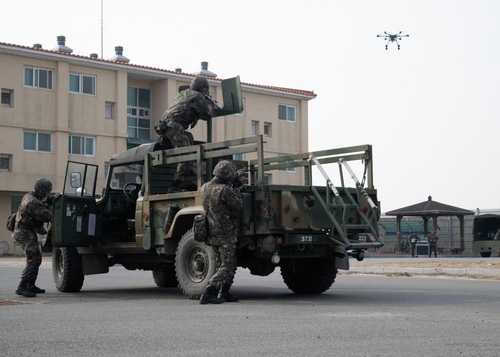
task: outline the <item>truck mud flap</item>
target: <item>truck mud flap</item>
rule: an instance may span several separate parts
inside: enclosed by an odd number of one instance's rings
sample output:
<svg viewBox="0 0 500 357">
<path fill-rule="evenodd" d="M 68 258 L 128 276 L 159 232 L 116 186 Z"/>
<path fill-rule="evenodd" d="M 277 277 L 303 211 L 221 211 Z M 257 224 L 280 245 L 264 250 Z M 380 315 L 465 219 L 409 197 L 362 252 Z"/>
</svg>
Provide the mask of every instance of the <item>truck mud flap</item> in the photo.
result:
<svg viewBox="0 0 500 357">
<path fill-rule="evenodd" d="M 335 249 L 334 253 L 335 257 L 335 265 L 337 269 L 344 270 L 349 270 L 349 261 L 347 252 L 344 247 L 336 246 Z"/>
<path fill-rule="evenodd" d="M 109 272 L 109 265 L 108 258 L 106 254 L 86 254 L 82 256 L 83 275 L 105 274 Z"/>
</svg>

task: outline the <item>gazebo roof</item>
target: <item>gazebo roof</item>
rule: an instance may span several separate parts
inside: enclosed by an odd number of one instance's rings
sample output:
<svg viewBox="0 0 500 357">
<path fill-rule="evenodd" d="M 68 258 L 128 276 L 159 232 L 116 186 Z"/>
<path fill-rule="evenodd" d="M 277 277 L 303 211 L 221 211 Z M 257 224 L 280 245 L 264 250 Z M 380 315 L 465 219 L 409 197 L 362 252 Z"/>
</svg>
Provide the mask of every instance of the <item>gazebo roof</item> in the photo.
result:
<svg viewBox="0 0 500 357">
<path fill-rule="evenodd" d="M 391 211 L 385 213 L 386 215 L 393 216 L 432 216 L 436 215 L 438 216 L 473 215 L 476 213 L 473 211 L 467 210 L 449 205 L 444 204 L 436 201 L 433 201 L 431 196 L 429 196 L 427 201 L 426 201 Z"/>
</svg>

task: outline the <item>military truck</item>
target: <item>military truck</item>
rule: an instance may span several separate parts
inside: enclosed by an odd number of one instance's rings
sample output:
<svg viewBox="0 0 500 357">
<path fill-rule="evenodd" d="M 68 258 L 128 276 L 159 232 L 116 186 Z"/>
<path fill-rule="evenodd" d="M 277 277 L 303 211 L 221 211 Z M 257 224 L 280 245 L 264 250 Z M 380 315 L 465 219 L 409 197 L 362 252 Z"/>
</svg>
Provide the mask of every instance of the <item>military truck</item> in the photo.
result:
<svg viewBox="0 0 500 357">
<path fill-rule="evenodd" d="M 500 240 L 495 240 L 497 230 L 500 229 L 500 214 L 482 214 L 474 216 L 473 227 L 473 235 L 472 252 L 481 254 L 481 257 L 490 257 L 493 252 L 497 257 L 500 253 Z"/>
<path fill-rule="evenodd" d="M 248 177 L 241 189 L 244 207 L 241 213 L 238 234 L 237 267 L 246 268 L 254 275 L 268 276 L 279 267 L 284 281 L 290 290 L 298 294 L 317 294 L 328 290 L 334 282 L 339 269 L 349 270 L 348 250 L 356 250 L 358 259 L 362 260 L 365 249 L 382 247 L 378 232 L 379 204 L 373 183 L 372 146 L 364 145 L 284 156 L 264 157 L 264 143 L 262 135 L 217 142 L 202 143 L 178 149 L 155 150 L 155 144 L 147 144 L 116 154 L 111 158 L 106 185 L 98 198 L 96 192 L 98 165 L 68 161 L 63 193 L 54 198 L 52 226 L 42 248 L 45 252 L 52 251 L 53 276 L 57 289 L 62 292 L 76 292 L 81 290 L 85 275 L 108 273 L 111 266 L 119 264 L 129 270 L 150 270 L 157 287 L 179 287 L 190 299 L 198 299 L 217 268 L 218 262 L 211 247 L 195 240 L 192 228 L 194 216 L 204 213 L 200 191 L 202 184 L 212 178 L 212 169 L 218 160 L 231 159 L 240 153 L 251 159 L 244 161 L 232 160 L 239 167 L 247 167 Z M 222 81 L 224 108 L 217 111 L 216 116 L 243 110 L 239 77 Z M 191 190 L 174 193 L 168 193 L 178 162 L 196 161 L 196 178 L 188 186 Z M 266 184 L 265 172 L 295 168 L 304 174 L 304 185 Z M 338 165 L 341 180 L 336 186 L 326 175 L 325 165 Z M 363 162 L 363 178 L 360 183 L 348 164 L 351 160 Z M 312 186 L 313 168 L 318 168 L 325 179 L 325 186 Z M 343 170 L 347 170 L 353 181 L 352 187 L 345 187 Z M 207 126 L 210 135 L 211 126 L 210 121 Z"/>
</svg>

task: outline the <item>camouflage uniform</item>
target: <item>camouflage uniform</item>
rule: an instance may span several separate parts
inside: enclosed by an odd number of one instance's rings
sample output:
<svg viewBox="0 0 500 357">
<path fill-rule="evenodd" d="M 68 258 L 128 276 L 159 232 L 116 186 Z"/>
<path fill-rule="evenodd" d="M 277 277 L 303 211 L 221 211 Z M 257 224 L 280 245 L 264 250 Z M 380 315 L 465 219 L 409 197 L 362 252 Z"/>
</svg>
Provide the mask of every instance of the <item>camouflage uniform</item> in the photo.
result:
<svg viewBox="0 0 500 357">
<path fill-rule="evenodd" d="M 52 189 L 52 183 L 45 178 L 41 178 L 36 181 L 33 191 L 26 194 L 23 198 L 16 215 L 16 219 L 14 231 L 12 235 L 13 240 L 20 244 L 27 257 L 26 266 L 21 275 L 21 282 L 16 292 L 18 295 L 22 295 L 28 297 L 33 297 L 37 293 L 43 293 L 45 291 L 35 286 L 35 282 L 37 278 L 38 272 L 42 259 L 41 253 L 38 246 L 38 239 L 37 234 L 48 234 L 43 226 L 44 222 L 50 222 L 52 218 L 52 213 L 51 208 L 42 201 Z"/>
<path fill-rule="evenodd" d="M 214 168 L 214 177 L 211 181 L 204 184 L 201 190 L 202 202 L 207 217 L 209 237 L 208 242 L 212 247 L 220 262 L 220 267 L 211 279 L 207 288 L 209 292 L 220 291 L 219 297 L 223 297 L 227 301 L 238 301 L 235 297 L 229 294 L 229 290 L 232 284 L 236 268 L 236 251 L 237 235 L 239 213 L 243 207 L 243 202 L 239 188 L 233 187 L 233 183 L 237 177 L 235 165 L 228 161 L 221 161 Z M 206 290 L 200 302 L 203 303 Z"/>
<path fill-rule="evenodd" d="M 198 76 L 193 79 L 189 88 L 179 93 L 170 107 L 164 114 L 161 121 L 155 125 L 155 130 L 158 135 L 157 143 L 161 144 L 162 149 L 177 148 L 193 145 L 194 141 L 193 135 L 187 131 L 188 127 L 194 128 L 199 119 L 206 120 L 211 119 L 215 104 L 209 97 L 208 88 L 209 90 L 208 82 L 206 78 Z M 194 175 L 194 162 L 186 162 L 178 164 L 175 180 L 182 182 L 186 177 Z"/>
<path fill-rule="evenodd" d="M 410 236 L 409 237 L 410 242 L 411 246 L 412 257 L 416 256 L 415 255 L 415 251 L 416 243 L 418 242 L 419 238 L 415 230 L 414 230 Z"/>
<path fill-rule="evenodd" d="M 428 235 L 427 239 L 429 243 L 429 257 L 431 257 L 433 250 L 434 252 L 435 257 L 437 257 L 437 240 L 439 239 L 437 235 L 434 234 L 434 231 L 430 231 L 432 232 Z"/>
</svg>

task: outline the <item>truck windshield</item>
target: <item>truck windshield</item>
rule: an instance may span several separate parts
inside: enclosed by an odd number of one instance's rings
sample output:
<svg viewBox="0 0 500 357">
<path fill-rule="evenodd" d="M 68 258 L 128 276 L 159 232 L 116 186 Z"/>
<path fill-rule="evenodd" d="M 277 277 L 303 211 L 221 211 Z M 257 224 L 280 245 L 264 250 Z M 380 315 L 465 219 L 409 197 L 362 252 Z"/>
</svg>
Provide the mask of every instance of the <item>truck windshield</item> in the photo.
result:
<svg viewBox="0 0 500 357">
<path fill-rule="evenodd" d="M 110 187 L 112 189 L 122 189 L 128 183 L 142 184 L 143 168 L 143 164 L 127 164 L 129 165 L 117 166 L 113 167 L 111 172 Z"/>
<path fill-rule="evenodd" d="M 474 223 L 473 232 L 475 241 L 480 241 L 493 240 L 495 235 L 497 231 L 500 227 L 500 215 L 487 214 L 489 215 L 476 216 L 474 219 Z"/>
</svg>

